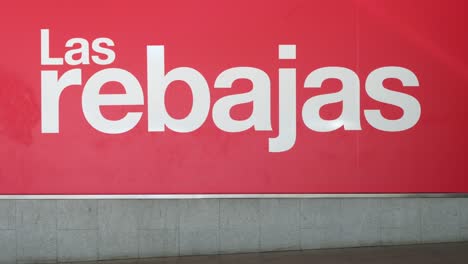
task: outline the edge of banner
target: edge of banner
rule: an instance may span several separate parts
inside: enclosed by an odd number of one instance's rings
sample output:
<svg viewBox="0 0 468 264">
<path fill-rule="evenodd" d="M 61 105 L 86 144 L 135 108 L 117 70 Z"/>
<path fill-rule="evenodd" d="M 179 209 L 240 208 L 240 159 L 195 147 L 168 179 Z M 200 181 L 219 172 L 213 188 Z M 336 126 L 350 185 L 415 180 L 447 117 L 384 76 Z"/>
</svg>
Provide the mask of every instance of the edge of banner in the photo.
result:
<svg viewBox="0 0 468 264">
<path fill-rule="evenodd" d="M 22 195 L 8 195 L 0 194 L 0 200 L 58 200 L 81 199 L 94 199 L 98 200 L 119 199 L 125 200 L 130 199 L 136 200 L 155 199 L 231 199 L 277 199 L 322 198 L 468 198 L 468 193 L 342 193 L 316 194 L 310 193 L 312 194 L 69 194 L 65 195 L 61 194 Z"/>
</svg>

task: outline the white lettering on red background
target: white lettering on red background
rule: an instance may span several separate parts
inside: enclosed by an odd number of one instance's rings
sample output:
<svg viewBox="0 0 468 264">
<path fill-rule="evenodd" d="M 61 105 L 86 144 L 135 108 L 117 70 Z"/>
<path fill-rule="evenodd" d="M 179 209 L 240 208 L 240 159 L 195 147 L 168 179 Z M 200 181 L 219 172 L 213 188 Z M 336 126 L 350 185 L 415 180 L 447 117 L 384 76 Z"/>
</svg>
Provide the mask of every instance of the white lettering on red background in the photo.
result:
<svg viewBox="0 0 468 264">
<path fill-rule="evenodd" d="M 271 131 L 271 82 L 267 73 L 260 69 L 252 67 L 235 67 L 224 70 L 215 80 L 214 89 L 226 89 L 232 87 L 233 82 L 239 79 L 248 79 L 252 84 L 252 90 L 246 93 L 225 96 L 212 103 L 210 99 L 210 88 L 202 73 L 191 67 L 181 67 L 165 71 L 165 46 L 147 46 L 147 96 L 152 100 L 147 100 L 148 132 L 162 132 L 168 129 L 181 133 L 189 133 L 201 127 L 208 117 L 211 106 L 213 121 L 218 128 L 229 133 L 241 132 L 252 128 L 257 131 Z M 144 105 L 143 87 L 135 76 L 125 69 L 108 67 L 96 72 L 87 80 L 83 80 L 81 69 L 77 68 L 66 71 L 59 78 L 58 71 L 44 69 L 41 73 L 41 133 L 59 133 L 59 103 L 60 97 L 65 88 L 74 85 L 83 85 L 82 100 L 82 109 L 84 116 L 91 126 L 102 133 L 115 134 L 128 132 L 140 122 L 143 112 L 129 112 L 119 120 L 108 120 L 100 113 L 100 106 Z M 310 72 L 304 81 L 303 88 L 320 88 L 326 79 L 339 79 L 343 88 L 338 92 L 310 97 L 302 107 L 302 121 L 310 130 L 318 132 L 329 132 L 342 128 L 346 130 L 361 130 L 360 78 L 352 69 L 334 66 L 316 69 Z M 403 115 L 397 120 L 386 119 L 378 109 L 363 109 L 365 118 L 370 125 L 376 129 L 389 132 L 397 132 L 409 129 L 417 123 L 421 114 L 421 107 L 419 101 L 410 95 L 385 88 L 383 82 L 387 79 L 398 79 L 406 87 L 418 87 L 419 82 L 415 74 L 407 68 L 395 66 L 377 68 L 366 77 L 365 90 L 369 97 L 379 102 L 396 106 L 403 110 Z M 72 38 L 64 44 L 68 49 L 63 58 L 50 56 L 49 29 L 41 29 L 41 65 L 88 65 L 92 63 L 107 66 L 114 62 L 116 55 L 113 49 L 114 41 L 109 38 L 97 38 L 90 42 L 82 38 Z M 279 76 L 279 133 L 277 137 L 269 139 L 269 152 L 283 152 L 292 148 L 296 140 L 297 115 L 296 110 L 296 68 L 280 68 L 278 72 Z M 182 81 L 188 84 L 191 90 L 193 103 L 190 113 L 182 119 L 173 118 L 166 109 L 165 96 L 167 88 L 173 81 Z M 325 120 L 320 117 L 320 110 L 324 105 L 342 102 L 342 114 L 336 120 Z M 230 115 L 230 111 L 234 106 L 249 102 L 253 104 L 252 114 L 245 120 L 235 120 Z M 279 45 L 278 60 L 296 60 L 296 45 Z M 101 87 L 108 82 L 118 82 L 125 88 L 125 94 L 100 94 Z M 73 55 L 80 55 L 77 60 Z"/>
</svg>

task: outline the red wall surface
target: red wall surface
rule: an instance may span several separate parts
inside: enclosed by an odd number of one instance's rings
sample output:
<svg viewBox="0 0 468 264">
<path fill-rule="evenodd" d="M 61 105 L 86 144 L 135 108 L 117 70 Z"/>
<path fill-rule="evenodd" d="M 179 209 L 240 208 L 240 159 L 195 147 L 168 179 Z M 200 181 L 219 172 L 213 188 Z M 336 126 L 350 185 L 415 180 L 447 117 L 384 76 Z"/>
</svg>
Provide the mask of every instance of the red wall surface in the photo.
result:
<svg viewBox="0 0 468 264">
<path fill-rule="evenodd" d="M 309 193 L 468 193 L 466 149 L 468 70 L 467 1 L 419 0 L 340 1 L 336 0 L 226 1 L 201 1 L 10 1 L 3 3 L 0 12 L 0 194 L 234 194 Z M 159 132 L 149 128 L 149 106 L 153 105 L 155 114 L 166 109 L 171 118 L 183 120 L 195 106 L 189 84 L 179 80 L 169 84 L 162 105 L 148 95 L 148 86 L 158 84 L 149 80 L 147 49 L 148 45 L 164 47 L 165 72 L 180 67 L 196 68 L 209 86 L 209 109 L 204 121 L 194 131 L 178 132 L 168 127 Z M 98 106 L 104 118 L 118 122 L 130 112 L 142 114 L 138 123 L 126 132 L 110 133 L 99 131 L 84 115 L 83 100 L 96 103 L 83 97 L 84 85 L 98 72 L 111 68 L 122 69 L 132 74 L 140 85 L 144 101 L 133 105 Z M 258 88 L 245 78 L 235 81 L 230 89 L 215 89 L 215 81 L 222 72 L 232 67 L 251 67 L 265 72 L 270 82 L 269 90 L 258 95 L 258 105 L 248 100 L 231 108 L 230 115 L 234 120 L 248 120 L 256 107 L 269 110 L 270 116 L 262 115 L 262 122 L 271 123 L 271 128 L 250 126 L 238 132 L 225 131 L 215 123 L 213 105 L 225 96 L 247 93 Z M 308 127 L 306 102 L 317 96 L 340 93 L 344 88 L 339 76 L 327 79 L 316 89 L 305 88 L 305 80 L 310 73 L 324 67 L 347 68 L 359 78 L 358 84 L 343 98 L 319 108 L 321 118 L 339 126 L 328 132 L 317 131 Z M 59 78 L 72 69 L 80 69 L 82 83 L 65 88 L 59 98 L 59 131 L 51 132 L 44 128 L 48 108 L 46 94 L 53 87 L 44 83 L 44 72 L 56 72 Z M 416 105 L 406 108 L 387 102 L 391 96 L 416 99 L 420 111 L 415 124 L 398 131 L 387 131 L 374 127 L 365 116 L 365 110 L 379 110 L 382 116 L 395 124 L 407 114 L 418 115 Z M 373 71 L 387 67 L 404 68 L 417 77 L 418 85 L 404 85 L 398 74 L 381 82 L 390 93 L 377 100 L 368 94 L 366 81 Z M 286 82 L 296 94 L 293 107 L 280 109 L 279 69 L 296 69 L 296 80 Z M 287 149 L 273 152 L 268 140 L 280 135 L 280 113 L 285 113 L 285 129 L 296 128 L 294 145 Z M 107 57 L 92 48 L 92 41 L 103 37 L 113 40 L 115 60 L 106 66 L 94 62 L 91 56 Z M 89 64 L 70 65 L 64 58 L 66 53 L 84 46 L 66 47 L 66 42 L 74 38 L 83 38 L 90 46 L 72 57 L 73 61 L 89 59 Z M 117 81 L 109 81 L 100 90 L 100 94 L 123 94 L 127 91 Z M 296 45 L 296 59 L 279 59 L 279 44 Z M 63 59 L 63 65 L 48 65 L 41 47 L 49 51 L 49 58 Z M 351 108 L 359 114 L 350 124 L 347 118 Z M 48 29 L 49 46 L 45 44 L 41 29 Z"/>
</svg>

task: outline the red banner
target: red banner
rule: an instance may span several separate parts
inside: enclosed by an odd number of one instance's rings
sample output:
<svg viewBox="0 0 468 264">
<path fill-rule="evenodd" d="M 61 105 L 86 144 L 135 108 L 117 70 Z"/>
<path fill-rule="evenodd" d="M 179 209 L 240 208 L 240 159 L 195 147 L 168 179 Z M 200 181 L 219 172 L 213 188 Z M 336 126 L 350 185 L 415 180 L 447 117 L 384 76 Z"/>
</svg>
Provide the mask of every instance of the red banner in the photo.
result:
<svg viewBox="0 0 468 264">
<path fill-rule="evenodd" d="M 0 10 L 1 37 L 0 50 L 0 194 L 222 194 L 339 193 L 467 193 L 466 132 L 468 73 L 467 2 L 462 0 L 405 0 L 217 1 L 84 1 L 73 3 L 65 1 L 7 1 Z"/>
</svg>

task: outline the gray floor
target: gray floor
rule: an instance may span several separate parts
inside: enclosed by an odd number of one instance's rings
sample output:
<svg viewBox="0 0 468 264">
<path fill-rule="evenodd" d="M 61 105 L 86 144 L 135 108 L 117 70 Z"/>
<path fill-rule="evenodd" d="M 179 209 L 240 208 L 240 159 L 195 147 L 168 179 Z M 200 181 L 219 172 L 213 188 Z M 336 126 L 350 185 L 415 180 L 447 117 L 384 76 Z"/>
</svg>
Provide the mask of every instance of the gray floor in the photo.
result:
<svg viewBox="0 0 468 264">
<path fill-rule="evenodd" d="M 333 264 L 398 264 L 402 263 L 419 264 L 468 264 L 468 242 L 466 243 L 454 243 L 402 246 L 357 248 L 341 249 L 315 250 L 262 253 L 248 254 L 226 255 L 182 257 L 147 259 L 139 260 L 104 261 L 98 262 L 82 262 L 82 264 L 190 264 L 284 264 L 306 263 Z"/>
</svg>

